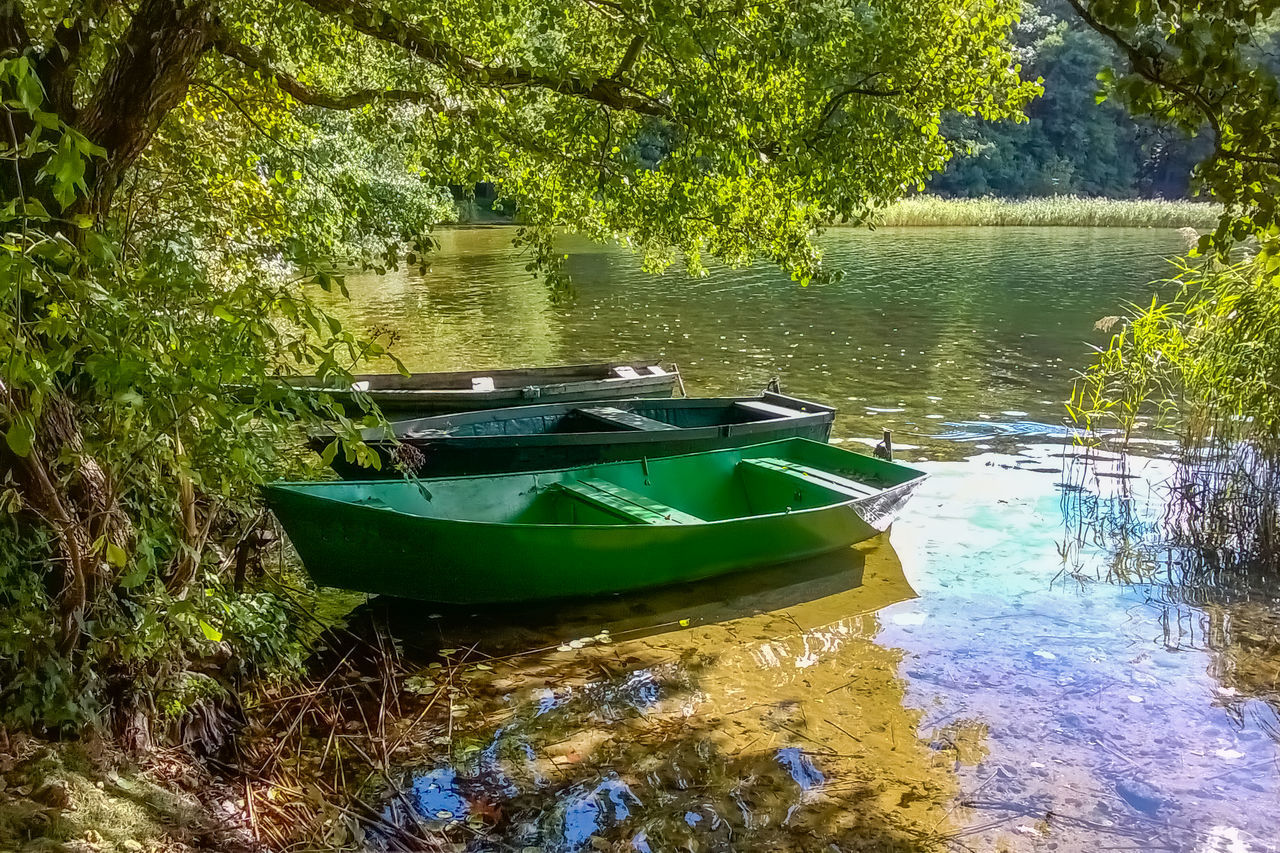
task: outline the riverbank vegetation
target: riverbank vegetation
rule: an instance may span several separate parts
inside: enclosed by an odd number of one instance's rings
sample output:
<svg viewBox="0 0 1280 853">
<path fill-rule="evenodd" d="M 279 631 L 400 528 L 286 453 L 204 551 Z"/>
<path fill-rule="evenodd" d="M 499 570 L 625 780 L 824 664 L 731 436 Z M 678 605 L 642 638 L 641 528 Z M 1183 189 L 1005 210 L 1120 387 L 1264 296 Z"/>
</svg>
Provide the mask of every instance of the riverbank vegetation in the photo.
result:
<svg viewBox="0 0 1280 853">
<path fill-rule="evenodd" d="M 1171 562 L 1217 572 L 1225 567 L 1274 575 L 1280 548 L 1280 266 L 1280 80 L 1278 3 L 1168 9 L 1143 6 L 1137 19 L 1129 5 L 1103 0 L 1070 0 L 1086 23 L 1116 44 L 1125 58 L 1109 86 L 1110 94 L 1137 114 L 1172 121 L 1186 129 L 1206 127 L 1213 141 L 1212 154 L 1196 168 L 1197 178 L 1224 208 L 1215 230 L 1201 237 L 1170 294 L 1134 311 L 1081 379 L 1072 406 L 1077 420 L 1095 435 L 1109 426 L 1128 437 L 1137 419 L 1153 414 L 1183 439 L 1179 470 L 1169 486 L 1170 505 L 1165 543 L 1178 554 Z"/>
<path fill-rule="evenodd" d="M 1209 203 L 1152 199 L 1113 199 L 1058 196 L 1029 199 L 975 198 L 945 198 L 929 195 L 919 195 L 900 200 L 877 215 L 874 221 L 883 226 L 1038 226 L 1212 228 L 1221 216 L 1221 207 Z"/>
</svg>

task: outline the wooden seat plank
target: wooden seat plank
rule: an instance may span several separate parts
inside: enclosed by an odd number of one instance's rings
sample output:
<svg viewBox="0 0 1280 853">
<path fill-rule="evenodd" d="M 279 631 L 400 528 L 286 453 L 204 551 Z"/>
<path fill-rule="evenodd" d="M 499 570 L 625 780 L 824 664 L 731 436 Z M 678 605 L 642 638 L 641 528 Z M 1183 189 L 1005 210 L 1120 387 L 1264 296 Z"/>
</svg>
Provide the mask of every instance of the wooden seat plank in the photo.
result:
<svg viewBox="0 0 1280 853">
<path fill-rule="evenodd" d="M 679 427 L 634 413 L 613 407 L 604 406 L 578 408 L 573 410 L 595 420 L 635 430 L 648 431 L 679 430 Z"/>
<path fill-rule="evenodd" d="M 702 523 L 702 519 L 653 500 L 645 496 L 608 481 L 593 479 L 560 482 L 559 488 L 573 497 L 611 514 L 642 523 L 660 525 Z"/>
<path fill-rule="evenodd" d="M 880 489 L 860 483 L 856 481 L 784 459 L 765 457 L 740 460 L 742 464 L 749 465 L 758 468 L 771 471 L 807 481 L 839 493 L 859 498 L 872 496 L 879 493 Z"/>
<path fill-rule="evenodd" d="M 760 401 L 749 400 L 735 402 L 733 406 L 758 414 L 766 415 L 769 419 L 780 418 L 791 418 L 807 414 L 798 410 Z"/>
</svg>

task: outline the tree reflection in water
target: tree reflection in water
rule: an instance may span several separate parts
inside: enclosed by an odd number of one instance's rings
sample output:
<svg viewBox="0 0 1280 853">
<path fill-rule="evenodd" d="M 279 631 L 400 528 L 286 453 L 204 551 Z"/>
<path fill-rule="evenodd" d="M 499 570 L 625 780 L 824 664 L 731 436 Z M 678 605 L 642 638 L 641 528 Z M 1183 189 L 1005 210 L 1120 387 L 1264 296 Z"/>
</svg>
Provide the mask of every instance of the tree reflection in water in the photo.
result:
<svg viewBox="0 0 1280 853">
<path fill-rule="evenodd" d="M 888 546 L 881 544 L 818 561 L 648 596 L 579 606 L 540 625 L 538 614 L 486 616 L 482 624 L 453 613 L 440 620 L 446 643 L 462 646 L 481 636 L 491 654 L 529 644 L 541 630 L 545 646 L 590 626 L 590 639 L 607 623 L 610 638 L 500 661 L 483 684 L 472 681 L 470 706 L 491 709 L 480 726 L 456 733 L 447 757 L 408 774 L 409 796 L 388 799 L 388 818 L 468 827 L 480 835 L 453 834 L 476 850 L 496 845 L 547 850 L 921 850 L 940 845 L 948 834 L 948 809 L 957 790 L 952 769 L 961 752 L 954 743 L 919 741 L 920 712 L 904 708 L 899 651 L 876 644 L 880 607 L 914 596 Z M 982 752 L 981 734 L 966 747 Z"/>
</svg>

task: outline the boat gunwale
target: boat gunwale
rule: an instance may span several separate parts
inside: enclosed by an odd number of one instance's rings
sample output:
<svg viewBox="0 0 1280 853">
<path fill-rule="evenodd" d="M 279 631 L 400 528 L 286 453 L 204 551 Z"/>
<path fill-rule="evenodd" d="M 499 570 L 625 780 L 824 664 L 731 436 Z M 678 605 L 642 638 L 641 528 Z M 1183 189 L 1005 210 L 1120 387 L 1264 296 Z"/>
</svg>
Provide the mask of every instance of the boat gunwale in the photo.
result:
<svg viewBox="0 0 1280 853">
<path fill-rule="evenodd" d="M 708 526 L 724 525 L 792 516 L 805 515 L 855 506 L 877 500 L 908 487 L 914 488 L 929 476 L 922 471 L 917 477 L 867 496 L 852 498 L 841 502 L 781 512 L 703 521 L 670 527 L 648 524 L 536 524 L 427 516 L 405 512 L 396 508 L 353 503 L 295 490 L 299 495 L 328 503 L 389 514 L 422 522 L 437 524 L 479 525 L 487 527 L 508 528 L 530 530 L 571 530 L 594 531 L 647 530 L 693 530 Z M 389 480 L 371 480 L 367 481 L 303 481 L 290 483 L 291 487 L 333 483 L 354 484 L 365 482 L 388 484 Z M 289 487 L 273 485 L 269 487 L 286 491 Z M 434 478 L 433 481 L 448 479 L 466 479 L 465 478 Z"/>
<path fill-rule="evenodd" d="M 324 393 L 363 394 L 372 398 L 408 396 L 433 397 L 455 396 L 467 399 L 495 399 L 520 393 L 524 387 L 508 386 L 491 389 L 429 389 L 398 388 L 384 389 L 372 388 L 365 390 L 332 388 L 316 386 L 299 389 Z M 550 384 L 531 383 L 530 387 L 540 388 L 540 395 L 551 396 L 562 391 L 588 385 L 603 385 L 607 383 L 626 383 L 628 388 L 674 385 L 676 373 L 636 377 L 611 377 Z"/>
<path fill-rule="evenodd" d="M 509 377 L 524 374 L 554 374 L 558 373 L 571 374 L 580 373 L 584 375 L 583 381 L 589 380 L 589 371 L 598 371 L 604 374 L 604 378 L 609 378 L 608 373 L 618 367 L 645 367 L 658 366 L 664 368 L 676 368 L 674 363 L 665 361 L 656 356 L 642 358 L 560 365 L 526 367 L 461 370 L 455 371 L 422 371 L 410 373 L 411 377 L 430 377 L 434 378 L 455 377 L 459 378 L 493 376 Z M 366 377 L 397 376 L 404 378 L 401 374 L 364 373 L 366 374 L 351 374 L 356 378 Z"/>
<path fill-rule="evenodd" d="M 729 524 L 808 514 L 850 507 L 881 499 L 898 491 L 917 488 L 930 474 L 897 462 L 887 462 L 915 473 L 914 477 L 872 494 L 823 505 L 780 512 L 711 520 L 670 527 L 641 524 L 539 524 L 428 516 L 407 512 L 391 507 L 355 503 L 323 496 L 295 488 L 310 486 L 357 486 L 361 484 L 375 484 L 381 486 L 398 483 L 427 485 L 432 483 L 513 477 L 536 477 L 536 475 L 615 465 L 639 464 L 633 460 L 572 468 L 547 469 L 499 474 L 486 474 L 428 478 L 423 480 L 404 478 L 400 481 L 384 479 L 288 481 L 282 484 L 269 484 L 264 488 L 285 491 L 333 504 L 391 514 L 399 517 L 438 524 L 457 524 L 530 530 L 541 529 L 561 531 L 565 530 L 602 531 L 637 530 L 693 530 L 708 526 Z M 728 448 L 723 450 L 697 452 L 660 458 L 662 462 L 694 456 L 740 451 L 748 448 Z M 750 447 L 763 447 L 808 439 L 789 438 Z"/>
</svg>

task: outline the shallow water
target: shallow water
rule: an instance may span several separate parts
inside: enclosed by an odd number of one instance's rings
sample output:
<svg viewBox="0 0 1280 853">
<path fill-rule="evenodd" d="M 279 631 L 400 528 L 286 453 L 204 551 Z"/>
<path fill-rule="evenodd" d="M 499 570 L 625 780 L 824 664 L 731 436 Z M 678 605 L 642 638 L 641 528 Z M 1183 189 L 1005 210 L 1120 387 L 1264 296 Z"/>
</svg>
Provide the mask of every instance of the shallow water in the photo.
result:
<svg viewBox="0 0 1280 853">
<path fill-rule="evenodd" d="M 681 364 L 691 393 L 740 392 L 780 375 L 785 390 L 839 404 L 838 440 L 870 440 L 891 426 L 906 458 L 932 475 L 888 536 L 821 560 L 656 593 L 544 610 L 427 613 L 421 606 L 378 605 L 423 664 L 444 656 L 482 664 L 448 695 L 454 710 L 449 736 L 396 771 L 403 788 L 385 792 L 388 819 L 429 821 L 469 850 L 801 850 L 964 849 L 1261 851 L 1280 849 L 1280 620 L 1272 588 L 1214 577 L 1189 586 L 1173 569 L 1118 558 L 1111 540 L 1083 544 L 1075 537 L 1083 513 L 1149 537 L 1169 462 L 1134 458 L 1123 471 L 1104 459 L 1087 479 L 1063 443 L 1062 404 L 1097 318 L 1149 297 L 1163 257 L 1180 251 L 1178 234 L 1060 229 L 925 229 L 832 235 L 827 256 L 852 268 L 838 285 L 801 289 L 768 271 L 719 272 L 703 280 L 641 277 L 620 252 L 596 249 L 574 253 L 575 301 L 557 306 L 526 275 L 500 230 L 450 232 L 432 278 L 353 282 L 366 321 L 389 322 L 401 331 L 400 353 L 413 369 L 543 363 L 652 351 Z"/>
</svg>

